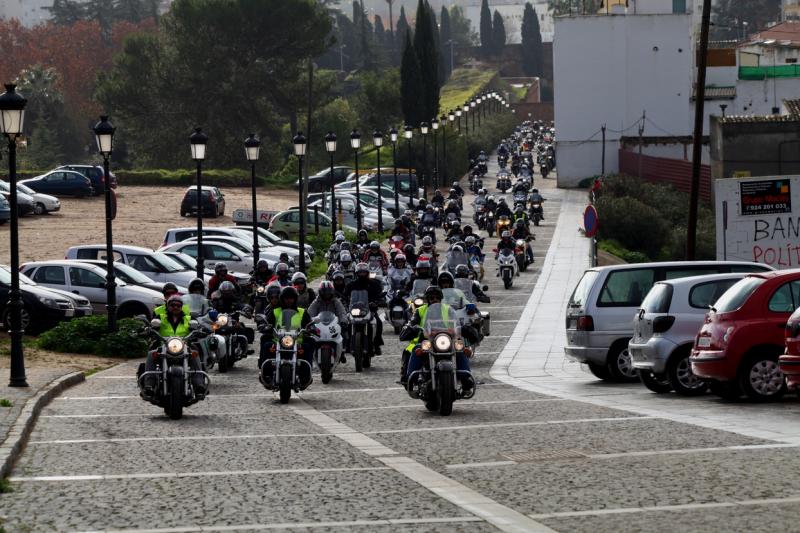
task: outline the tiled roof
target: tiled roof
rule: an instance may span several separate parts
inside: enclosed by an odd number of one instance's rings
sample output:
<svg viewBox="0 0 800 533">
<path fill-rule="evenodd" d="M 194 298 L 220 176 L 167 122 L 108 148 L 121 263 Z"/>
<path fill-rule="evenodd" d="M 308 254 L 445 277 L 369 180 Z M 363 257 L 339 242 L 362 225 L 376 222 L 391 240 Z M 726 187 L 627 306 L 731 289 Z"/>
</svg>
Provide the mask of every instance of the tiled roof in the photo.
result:
<svg viewBox="0 0 800 533">
<path fill-rule="evenodd" d="M 794 117 L 800 117 L 800 99 L 784 99 L 783 102 L 790 115 Z"/>
<path fill-rule="evenodd" d="M 725 87 L 707 86 L 705 89 L 705 100 L 735 99 L 736 95 L 736 87 Z M 696 89 L 695 89 L 692 96 L 692 100 L 696 99 Z"/>
<path fill-rule="evenodd" d="M 742 46 L 754 45 L 777 46 L 785 46 L 796 47 L 800 46 L 800 22 L 792 21 L 787 21 L 775 25 L 751 36 L 747 42 L 742 43 Z"/>
<path fill-rule="evenodd" d="M 776 115 L 754 116 L 743 116 L 730 115 L 718 118 L 719 123 L 724 124 L 743 123 L 771 123 L 794 122 L 800 122 L 800 117 L 797 117 L 789 115 Z"/>
</svg>

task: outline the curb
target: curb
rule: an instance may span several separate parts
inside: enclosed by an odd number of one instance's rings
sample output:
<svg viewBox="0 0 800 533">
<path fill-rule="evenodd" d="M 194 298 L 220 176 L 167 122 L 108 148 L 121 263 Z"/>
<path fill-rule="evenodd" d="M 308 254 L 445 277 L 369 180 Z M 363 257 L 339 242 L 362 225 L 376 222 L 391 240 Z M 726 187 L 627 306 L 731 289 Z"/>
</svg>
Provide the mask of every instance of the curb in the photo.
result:
<svg viewBox="0 0 800 533">
<path fill-rule="evenodd" d="M 27 400 L 17 419 L 12 426 L 6 439 L 0 445 L 0 479 L 5 478 L 10 474 L 16 461 L 19 457 L 23 450 L 40 412 L 54 398 L 64 390 L 85 380 L 84 372 L 73 372 L 53 380 L 35 395 Z"/>
</svg>

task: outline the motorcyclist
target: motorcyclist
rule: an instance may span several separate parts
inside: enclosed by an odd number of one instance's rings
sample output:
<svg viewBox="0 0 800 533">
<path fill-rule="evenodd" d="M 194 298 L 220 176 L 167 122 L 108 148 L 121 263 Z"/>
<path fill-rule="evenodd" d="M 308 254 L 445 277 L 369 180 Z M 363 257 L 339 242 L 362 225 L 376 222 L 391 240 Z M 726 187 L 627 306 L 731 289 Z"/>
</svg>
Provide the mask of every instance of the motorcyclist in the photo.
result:
<svg viewBox="0 0 800 533">
<path fill-rule="evenodd" d="M 534 238 L 525 221 L 520 219 L 515 222 L 513 231 L 512 232 L 512 238 L 515 240 L 524 240 L 526 243 L 525 247 L 526 251 L 526 255 L 529 263 L 534 262 L 534 257 L 532 247 L 528 241 L 528 237 Z"/>
<path fill-rule="evenodd" d="M 229 281 L 225 281 L 220 285 L 219 289 L 214 292 L 211 297 L 211 306 L 220 313 L 232 313 L 241 310 L 241 304 L 239 300 L 239 296 L 236 291 L 233 283 Z"/>
<path fill-rule="evenodd" d="M 448 202 L 444 212 L 444 217 L 446 221 L 450 213 L 455 214 L 456 219 L 461 219 L 461 210 L 458 205 L 457 201 L 452 199 L 448 201 Z"/>
<path fill-rule="evenodd" d="M 438 226 L 438 217 L 432 206 L 428 205 L 425 210 L 422 216 L 420 224 L 419 223 L 418 228 L 421 232 L 424 226 Z"/>
<path fill-rule="evenodd" d="M 456 190 L 456 189 L 451 188 L 448 195 L 447 200 L 450 201 L 455 201 L 458 206 L 462 203 L 462 195 L 459 194 Z"/>
<path fill-rule="evenodd" d="M 477 301 L 483 303 L 490 303 L 491 300 L 489 296 L 484 293 L 478 281 L 471 281 L 471 291 Z M 469 279 L 469 266 L 461 264 L 457 266 L 455 272 L 455 279 Z"/>
<path fill-rule="evenodd" d="M 265 259 L 259 259 L 254 269 L 251 273 L 251 282 L 257 285 L 262 285 L 267 284 L 274 274 L 272 270 L 269 267 L 268 261 Z"/>
<path fill-rule="evenodd" d="M 381 347 L 383 344 L 382 331 L 383 333 L 383 324 L 377 312 L 378 306 L 384 303 L 383 292 L 383 285 L 381 281 L 369 278 L 369 266 L 363 262 L 356 265 L 356 279 L 348 284 L 345 293 L 348 302 L 350 299 L 351 295 L 354 290 L 365 290 L 368 294 L 369 304 L 370 310 L 376 323 L 373 342 L 375 355 L 381 355 Z"/>
<path fill-rule="evenodd" d="M 488 211 L 486 212 L 491 211 L 496 213 L 497 205 L 496 199 L 495 199 L 494 195 L 488 195 L 486 199 L 485 210 Z"/>
<path fill-rule="evenodd" d="M 356 246 L 361 249 L 366 248 L 370 243 L 367 231 L 363 229 L 358 231 L 357 236 L 356 242 Z"/>
<path fill-rule="evenodd" d="M 346 289 L 347 283 L 344 273 L 340 271 L 337 271 L 333 273 L 331 281 L 333 285 L 336 292 L 336 297 L 346 306 L 348 302 L 345 296 Z"/>
<path fill-rule="evenodd" d="M 169 298 L 174 295 L 180 295 L 177 286 L 171 282 L 166 282 L 162 287 L 162 293 L 165 303 L 161 305 L 156 307 L 153 312 L 153 316 L 159 318 L 163 320 L 163 316 L 165 316 L 167 310 L 166 307 L 166 303 Z M 186 305 L 186 312 L 190 313 L 189 307 Z"/>
<path fill-rule="evenodd" d="M 259 366 L 261 370 L 259 378 L 262 383 L 272 383 L 272 375 L 274 371 L 274 364 L 265 364 L 272 356 L 272 347 L 276 344 L 275 332 L 284 328 L 283 312 L 288 311 L 294 311 L 295 313 L 291 320 L 291 328 L 298 331 L 306 330 L 311 321 L 310 313 L 297 305 L 297 290 L 290 286 L 282 288 L 279 299 L 279 307 L 273 310 L 273 312 L 265 316 L 266 324 L 261 327 L 262 333 L 259 360 Z M 308 366 L 300 364 L 296 366 L 302 389 L 308 388 L 312 381 L 310 373 L 313 358 L 313 343 L 301 332 L 297 340 L 303 351 L 298 357 L 308 362 Z"/>
<path fill-rule="evenodd" d="M 534 188 L 529 194 L 527 200 L 530 205 L 538 203 L 542 206 L 545 199 L 540 193 L 538 189 Z M 544 210 L 541 208 L 540 215 L 541 220 L 544 220 Z"/>
<path fill-rule="evenodd" d="M 342 250 L 339 255 L 339 261 L 336 265 L 331 265 L 330 270 L 332 270 L 331 277 L 335 272 L 339 272 L 346 278 L 354 278 L 354 267 L 351 253 L 346 250 Z"/>
<path fill-rule="evenodd" d="M 279 262 L 275 267 L 275 273 L 273 277 L 268 281 L 271 283 L 277 283 L 282 287 L 286 287 L 291 285 L 290 271 L 289 265 L 283 262 Z"/>
<path fill-rule="evenodd" d="M 296 271 L 296 266 L 293 260 L 289 256 L 287 252 L 282 252 L 279 257 L 279 262 L 284 263 L 288 266 L 289 270 L 289 274 L 290 274 Z"/>
<path fill-rule="evenodd" d="M 414 283 L 417 280 L 432 280 L 432 269 L 430 261 L 426 260 L 418 260 L 416 264 L 414 273 L 406 285 L 406 292 L 410 294 L 412 292 Z"/>
<path fill-rule="evenodd" d="M 451 191 L 454 189 L 459 196 L 464 196 L 465 192 L 458 181 L 454 181 L 451 187 Z"/>
<path fill-rule="evenodd" d="M 215 275 L 209 280 L 208 291 L 208 297 L 211 298 L 212 294 L 216 291 L 224 281 L 230 281 L 237 288 L 237 282 L 236 278 L 229 274 L 227 265 L 221 262 L 217 262 L 214 267 Z"/>
<path fill-rule="evenodd" d="M 411 237 L 411 233 L 410 228 L 405 225 L 402 219 L 396 219 L 394 222 L 394 226 L 391 233 L 391 236 L 395 236 L 398 235 L 402 237 L 405 242 L 410 242 Z"/>
<path fill-rule="evenodd" d="M 495 217 L 499 220 L 499 217 L 504 215 L 509 217 L 510 220 L 513 215 L 511 208 L 507 205 L 505 197 L 501 197 L 498 202 L 497 207 L 495 210 Z"/>
<path fill-rule="evenodd" d="M 389 265 L 389 261 L 386 252 L 381 249 L 378 241 L 371 241 L 368 248 L 365 251 L 361 261 L 369 265 L 371 261 L 377 259 L 380 263 L 383 273 L 385 274 Z"/>
<path fill-rule="evenodd" d="M 430 202 L 430 204 L 434 206 L 439 208 L 443 207 L 445 203 L 445 199 L 443 195 L 439 189 L 436 189 Z"/>
<path fill-rule="evenodd" d="M 513 252 L 515 248 L 516 244 L 514 240 L 511 235 L 511 231 L 506 230 L 502 232 L 501 239 L 497 245 L 497 253 L 494 258 L 497 259 L 500 251 L 504 249 L 509 249 Z"/>
<path fill-rule="evenodd" d="M 298 306 L 307 309 L 315 299 L 316 295 L 314 290 L 307 286 L 307 278 L 305 274 L 301 272 L 296 272 L 292 277 L 292 284 L 298 293 L 298 298 L 297 302 Z"/>
<path fill-rule="evenodd" d="M 512 190 L 513 195 L 514 194 L 527 192 L 527 187 L 524 181 L 517 181 L 514 186 Z"/>
<path fill-rule="evenodd" d="M 460 222 L 457 220 L 451 223 L 451 227 L 447 234 L 446 239 L 447 241 L 451 241 L 451 239 L 456 238 L 459 240 L 463 240 L 463 232 L 460 226 Z"/>
<path fill-rule="evenodd" d="M 322 281 L 319 286 L 318 291 L 318 296 L 307 309 L 308 313 L 312 318 L 317 316 L 324 312 L 332 312 L 337 318 L 341 327 L 344 348 L 348 346 L 349 327 L 349 316 L 343 304 L 336 296 L 336 290 L 332 281 Z M 343 351 L 339 361 L 346 364 L 346 358 Z"/>
<path fill-rule="evenodd" d="M 417 257 L 416 250 L 413 244 L 408 243 L 404 247 L 403 252 L 406 257 L 407 264 L 412 265 L 416 264 Z"/>
<path fill-rule="evenodd" d="M 197 318 L 206 315 L 211 308 L 209 301 L 205 296 L 205 285 L 202 279 L 196 278 L 188 284 L 188 294 L 182 296 L 182 300 L 189 310 L 192 318 Z"/>
<path fill-rule="evenodd" d="M 437 254 L 433 245 L 433 242 L 430 236 L 426 236 L 422 239 L 422 243 L 417 253 L 417 258 L 423 255 L 426 255 L 430 257 L 430 261 L 432 268 L 436 266 Z"/>
<path fill-rule="evenodd" d="M 341 244 L 345 242 L 345 234 L 341 231 L 337 231 L 334 238 L 334 241 L 329 247 L 326 257 L 329 265 L 334 263 L 338 260 L 339 254 L 341 250 Z"/>
<path fill-rule="evenodd" d="M 514 210 L 514 215 L 513 219 L 514 223 L 521 221 L 527 225 L 528 223 L 528 214 L 523 205 L 517 205 Z"/>
<path fill-rule="evenodd" d="M 395 257 L 393 265 L 389 267 L 387 276 L 390 281 L 401 279 L 404 279 L 403 286 L 404 286 L 407 280 L 413 276 L 413 271 L 407 264 L 407 257 L 403 254 L 399 254 Z"/>
<path fill-rule="evenodd" d="M 485 257 L 476 237 L 473 235 L 469 235 L 464 238 L 465 244 L 464 252 L 469 256 L 473 255 L 477 256 L 482 263 Z"/>
<path fill-rule="evenodd" d="M 181 297 L 174 293 L 168 298 L 164 308 L 164 312 L 155 317 L 161 321 L 157 333 L 162 337 L 186 337 L 191 333 L 190 325 L 191 317 Z M 155 375 L 150 374 L 144 376 L 142 396 L 149 399 L 154 395 L 157 379 Z M 192 374 L 192 384 L 197 395 L 204 396 L 206 391 L 205 382 L 201 374 Z M 157 370 L 156 358 L 149 349 L 145 365 L 145 371 L 149 372 Z M 200 359 L 196 357 L 189 357 L 187 362 L 192 371 L 202 371 Z"/>
</svg>

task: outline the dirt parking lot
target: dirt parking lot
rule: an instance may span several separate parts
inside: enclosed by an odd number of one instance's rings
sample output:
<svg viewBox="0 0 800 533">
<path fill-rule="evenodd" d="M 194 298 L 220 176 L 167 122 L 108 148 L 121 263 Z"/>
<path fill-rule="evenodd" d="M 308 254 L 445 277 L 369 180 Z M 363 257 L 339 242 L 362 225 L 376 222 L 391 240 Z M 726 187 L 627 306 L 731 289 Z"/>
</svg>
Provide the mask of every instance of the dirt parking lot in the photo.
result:
<svg viewBox="0 0 800 533">
<path fill-rule="evenodd" d="M 74 245 L 105 243 L 104 208 L 103 196 L 87 199 L 61 198 L 61 211 L 43 216 L 30 215 L 20 219 L 20 262 L 54 259 L 63 259 L 67 248 Z M 195 225 L 195 217 L 179 217 L 179 206 L 186 187 L 121 186 L 117 191 L 118 203 L 118 215 L 114 222 L 113 233 L 115 243 L 156 248 L 161 245 L 166 230 L 170 228 Z M 232 224 L 231 214 L 235 208 L 250 208 L 250 191 L 246 188 L 223 188 L 226 202 L 225 216 L 214 219 L 204 219 L 204 225 L 219 226 Z M 260 210 L 280 210 L 297 204 L 297 192 L 289 189 L 269 190 L 261 188 L 257 191 Z M 10 263 L 9 224 L 4 224 L 0 229 L 0 263 L 6 264 Z"/>
</svg>

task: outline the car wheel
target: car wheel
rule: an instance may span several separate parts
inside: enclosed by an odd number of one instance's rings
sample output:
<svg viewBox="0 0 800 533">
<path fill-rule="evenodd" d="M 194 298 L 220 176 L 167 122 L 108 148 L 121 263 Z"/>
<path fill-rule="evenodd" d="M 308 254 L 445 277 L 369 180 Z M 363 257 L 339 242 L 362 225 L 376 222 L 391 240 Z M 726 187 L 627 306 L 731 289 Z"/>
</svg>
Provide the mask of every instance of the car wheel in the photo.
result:
<svg viewBox="0 0 800 533">
<path fill-rule="evenodd" d="M 34 213 L 37 215 L 42 215 L 46 213 L 46 209 L 43 203 L 36 203 L 34 207 Z"/>
<path fill-rule="evenodd" d="M 746 358 L 740 367 L 739 376 L 739 384 L 743 392 L 751 399 L 758 402 L 774 401 L 781 398 L 786 393 L 786 388 L 784 376 L 779 367 L 777 355 L 755 354 Z"/>
<path fill-rule="evenodd" d="M 613 380 L 620 382 L 626 382 L 631 383 L 639 380 L 638 372 L 633 366 L 631 357 L 628 348 L 628 343 L 626 341 L 611 348 L 608 359 L 608 368 Z"/>
<path fill-rule="evenodd" d="M 650 371 L 639 370 L 639 376 L 641 381 L 649 390 L 658 394 L 663 394 L 671 392 L 673 388 L 667 376 L 665 375 L 657 375 Z"/>
<path fill-rule="evenodd" d="M 596 377 L 602 380 L 607 381 L 613 381 L 607 365 L 601 365 L 594 363 L 589 362 L 587 365 L 591 373 Z"/>
<path fill-rule="evenodd" d="M 21 310 L 21 323 L 22 329 L 29 333 L 33 333 L 37 331 L 37 327 L 31 325 L 31 317 L 30 313 L 24 305 Z M 7 307 L 3 314 L 3 323 L 6 329 L 11 329 L 10 316 L 10 309 Z"/>
<path fill-rule="evenodd" d="M 667 376 L 673 388 L 677 394 L 684 396 L 696 396 L 704 394 L 708 389 L 708 384 L 697 377 L 692 371 L 689 359 L 690 353 L 687 351 L 683 351 L 672 358 L 668 364 L 667 369 Z"/>
</svg>

